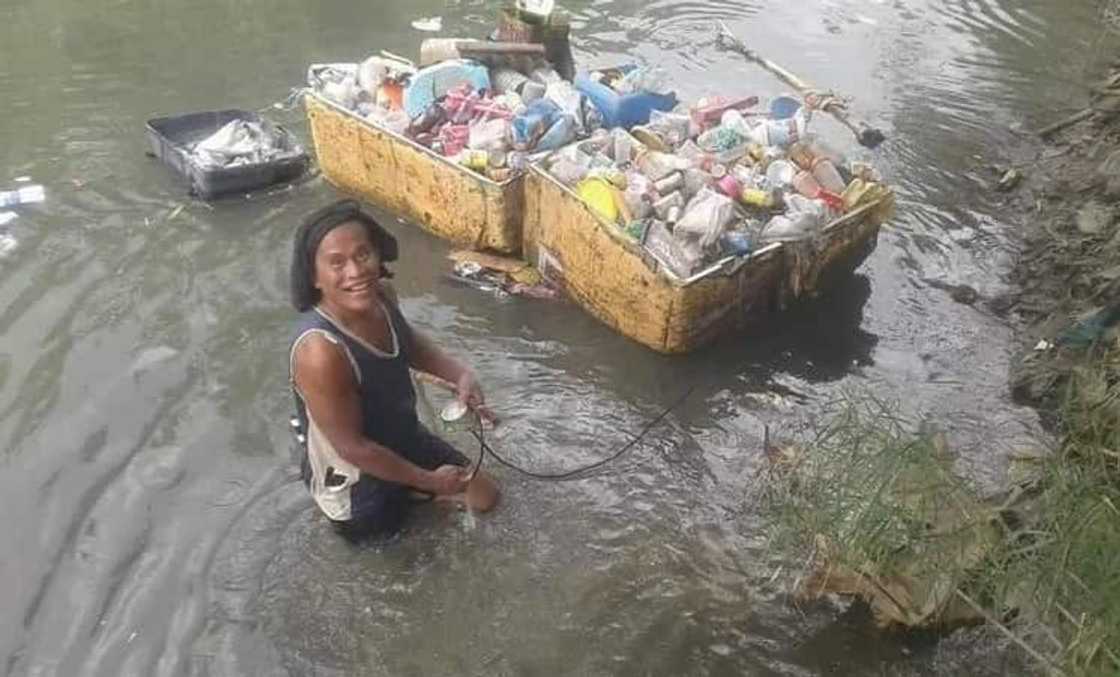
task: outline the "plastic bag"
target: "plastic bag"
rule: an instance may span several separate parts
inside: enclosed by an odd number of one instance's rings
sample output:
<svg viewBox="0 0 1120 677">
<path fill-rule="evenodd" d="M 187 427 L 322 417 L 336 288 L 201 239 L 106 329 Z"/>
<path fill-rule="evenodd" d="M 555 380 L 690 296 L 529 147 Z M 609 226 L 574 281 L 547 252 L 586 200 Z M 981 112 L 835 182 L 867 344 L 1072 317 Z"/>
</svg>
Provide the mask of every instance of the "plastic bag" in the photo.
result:
<svg viewBox="0 0 1120 677">
<path fill-rule="evenodd" d="M 360 90 L 357 84 L 356 76 L 348 75 L 339 81 L 327 81 L 323 83 L 321 93 L 328 99 L 336 103 L 349 110 L 354 109 L 356 107 Z"/>
<path fill-rule="evenodd" d="M 669 79 L 667 73 L 659 67 L 638 67 L 628 72 L 618 83 L 615 88 L 620 94 L 628 94 L 642 92 L 663 93 L 668 90 Z"/>
<path fill-rule="evenodd" d="M 773 217 L 762 230 L 760 240 L 765 243 L 801 240 L 811 236 L 818 232 L 827 215 L 826 208 L 819 201 L 811 200 L 799 195 L 789 195 L 787 199 L 787 213 Z"/>
<path fill-rule="evenodd" d="M 676 239 L 664 224 L 659 221 L 652 221 L 647 226 L 642 242 L 642 246 L 673 275 L 681 279 L 690 277 L 699 267 L 703 261 L 702 253 L 695 246 L 691 246 Z"/>
<path fill-rule="evenodd" d="M 492 120 L 476 122 L 470 126 L 468 148 L 480 150 L 507 150 L 509 146 L 510 123 L 501 117 Z"/>
<path fill-rule="evenodd" d="M 236 164 L 257 163 L 268 161 L 280 153 L 275 140 L 264 128 L 261 124 L 244 120 L 232 120 L 208 137 L 201 141 L 194 147 L 193 154 L 203 166 L 223 167 Z"/>
<path fill-rule="evenodd" d="M 686 206 L 682 216 L 675 226 L 674 232 L 677 237 L 696 240 L 703 249 L 710 249 L 718 242 L 721 235 L 735 217 L 735 202 L 728 197 L 710 190 L 703 190 Z"/>
<path fill-rule="evenodd" d="M 561 111 L 571 116 L 581 132 L 585 131 L 583 125 L 582 95 L 568 81 L 561 80 L 548 83 L 545 98 L 556 104 Z"/>
<path fill-rule="evenodd" d="M 650 115 L 650 120 L 647 127 L 659 135 L 672 147 L 676 147 L 689 139 L 691 119 L 687 115 L 663 112 L 658 110 L 651 110 Z"/>
</svg>

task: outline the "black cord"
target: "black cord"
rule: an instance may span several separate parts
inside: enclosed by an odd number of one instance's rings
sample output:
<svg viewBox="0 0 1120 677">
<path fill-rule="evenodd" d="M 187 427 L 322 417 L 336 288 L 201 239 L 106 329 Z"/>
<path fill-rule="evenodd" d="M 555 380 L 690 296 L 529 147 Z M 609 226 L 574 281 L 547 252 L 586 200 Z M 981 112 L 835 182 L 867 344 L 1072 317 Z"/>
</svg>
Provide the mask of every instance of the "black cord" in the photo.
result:
<svg viewBox="0 0 1120 677">
<path fill-rule="evenodd" d="M 661 412 L 644 427 L 635 438 L 629 441 L 607 458 L 573 470 L 560 473 L 540 473 L 527 470 L 505 459 L 492 448 L 485 440 L 484 428 L 481 419 L 477 430 L 471 430 L 472 435 L 479 441 L 480 448 L 479 458 L 471 475 L 472 478 L 482 464 L 484 457 L 488 452 L 498 463 L 530 478 L 545 481 L 562 481 L 576 478 L 590 471 L 610 463 L 622 456 L 644 438 L 644 436 L 690 396 L 696 386 L 691 386 L 679 398 Z"/>
</svg>

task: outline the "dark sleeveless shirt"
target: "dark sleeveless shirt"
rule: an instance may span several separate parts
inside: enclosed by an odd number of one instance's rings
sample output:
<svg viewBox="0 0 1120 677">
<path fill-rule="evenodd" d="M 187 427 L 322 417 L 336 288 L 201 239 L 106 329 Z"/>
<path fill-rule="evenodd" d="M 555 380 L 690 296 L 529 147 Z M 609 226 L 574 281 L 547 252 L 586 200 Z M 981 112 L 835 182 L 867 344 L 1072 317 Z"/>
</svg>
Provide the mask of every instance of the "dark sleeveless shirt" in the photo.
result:
<svg viewBox="0 0 1120 677">
<path fill-rule="evenodd" d="M 386 300 L 383 305 L 391 327 L 391 334 L 396 336 L 396 355 L 377 354 L 366 343 L 353 336 L 327 316 L 314 308 L 300 315 L 291 345 L 310 330 L 321 330 L 331 335 L 345 345 L 351 358 L 359 388 L 363 433 L 369 439 L 390 449 L 407 458 L 416 446 L 421 427 L 416 412 L 417 397 L 411 378 L 409 368 L 410 359 L 415 350 L 411 329 L 396 304 Z M 298 417 L 303 431 L 308 429 L 307 411 L 301 397 L 295 392 L 293 378 L 293 392 Z"/>
</svg>

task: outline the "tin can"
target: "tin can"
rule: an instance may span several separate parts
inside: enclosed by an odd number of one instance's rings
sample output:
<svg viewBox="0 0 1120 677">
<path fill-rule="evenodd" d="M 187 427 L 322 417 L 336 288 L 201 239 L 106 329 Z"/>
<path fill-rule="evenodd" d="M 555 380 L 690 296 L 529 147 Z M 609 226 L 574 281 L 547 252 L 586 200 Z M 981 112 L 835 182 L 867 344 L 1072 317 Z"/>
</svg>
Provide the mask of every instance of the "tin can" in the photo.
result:
<svg viewBox="0 0 1120 677">
<path fill-rule="evenodd" d="M 680 172 L 675 172 L 653 183 L 654 188 L 659 195 L 666 195 L 680 189 L 684 184 L 684 175 Z"/>
<path fill-rule="evenodd" d="M 653 203 L 653 208 L 656 214 L 662 218 L 668 219 L 671 210 L 675 207 L 682 210 L 686 202 L 680 192 L 673 192 L 661 198 Z"/>
</svg>

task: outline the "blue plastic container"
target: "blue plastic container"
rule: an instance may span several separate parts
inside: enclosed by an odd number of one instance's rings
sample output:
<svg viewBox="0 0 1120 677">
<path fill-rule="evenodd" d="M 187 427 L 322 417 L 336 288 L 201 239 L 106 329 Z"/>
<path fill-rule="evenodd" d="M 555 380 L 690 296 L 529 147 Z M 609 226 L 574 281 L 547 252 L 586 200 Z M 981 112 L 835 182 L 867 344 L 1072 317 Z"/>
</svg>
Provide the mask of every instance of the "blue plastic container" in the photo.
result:
<svg viewBox="0 0 1120 677">
<path fill-rule="evenodd" d="M 639 92 L 622 96 L 609 87 L 591 79 L 587 73 L 579 73 L 574 82 L 575 88 L 590 99 L 603 116 L 603 123 L 606 128 L 622 127 L 626 129 L 649 123 L 651 111 L 670 111 L 678 104 L 675 93 L 661 94 L 650 92 Z"/>
</svg>

